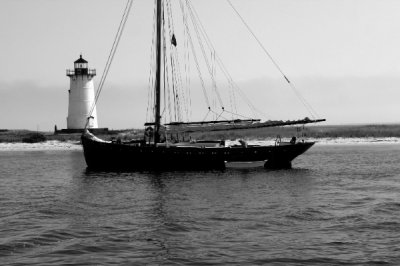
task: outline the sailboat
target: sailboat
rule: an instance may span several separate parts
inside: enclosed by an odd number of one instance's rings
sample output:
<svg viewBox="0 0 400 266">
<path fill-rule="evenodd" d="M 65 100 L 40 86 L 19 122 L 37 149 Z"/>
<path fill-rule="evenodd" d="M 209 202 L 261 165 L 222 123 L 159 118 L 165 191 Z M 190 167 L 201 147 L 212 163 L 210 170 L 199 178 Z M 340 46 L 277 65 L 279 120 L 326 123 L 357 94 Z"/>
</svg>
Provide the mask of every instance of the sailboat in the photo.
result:
<svg viewBox="0 0 400 266">
<path fill-rule="evenodd" d="M 325 119 L 311 119 L 307 118 L 293 121 L 269 121 L 263 122 L 259 119 L 220 119 L 197 121 L 171 121 L 167 123 L 162 123 L 162 117 L 161 102 L 163 98 L 162 93 L 164 92 L 162 83 L 165 79 L 165 47 L 168 39 L 163 31 L 165 30 L 164 23 L 167 16 L 166 12 L 169 1 L 161 0 L 155 0 L 155 39 L 154 43 L 155 57 L 155 69 L 153 121 L 145 123 L 144 139 L 128 141 L 108 141 L 98 138 L 86 129 L 81 138 L 86 162 L 89 169 L 109 170 L 174 169 L 224 169 L 227 163 L 238 162 L 262 162 L 266 168 L 278 169 L 285 168 L 291 168 L 293 159 L 302 154 L 312 147 L 316 142 L 297 141 L 295 137 L 289 142 L 276 141 L 273 145 L 250 145 L 244 141 L 240 141 L 240 144 L 229 145 L 223 140 L 194 140 L 187 137 L 191 133 L 200 131 L 207 132 L 234 130 L 243 130 L 268 127 L 278 127 L 292 125 L 303 125 L 325 121 Z M 176 46 L 176 38 L 174 34 L 170 35 L 170 45 Z"/>
</svg>

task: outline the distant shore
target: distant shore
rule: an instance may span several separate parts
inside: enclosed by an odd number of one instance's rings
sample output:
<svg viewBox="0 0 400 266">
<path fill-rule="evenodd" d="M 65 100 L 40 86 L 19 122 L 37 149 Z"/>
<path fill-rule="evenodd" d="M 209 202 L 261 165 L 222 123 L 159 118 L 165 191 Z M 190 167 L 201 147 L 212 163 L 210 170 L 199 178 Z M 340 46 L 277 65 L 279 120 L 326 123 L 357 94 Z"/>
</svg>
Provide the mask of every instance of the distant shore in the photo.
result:
<svg viewBox="0 0 400 266">
<path fill-rule="evenodd" d="M 80 142 L 81 133 L 62 134 L 54 134 L 54 132 L 46 132 L 38 131 L 24 130 L 0 129 L 0 143 L 36 143 L 48 141 L 55 141 L 72 143 L 76 142 Z M 122 135 L 128 134 L 133 137 L 138 137 L 137 134 L 138 130 L 112 130 L 107 134 L 99 135 L 99 137 L 107 140 L 118 137 Z"/>
<path fill-rule="evenodd" d="M 365 125 L 309 126 L 304 128 L 288 127 L 265 128 L 249 130 L 238 130 L 219 132 L 203 132 L 190 135 L 195 139 L 218 139 L 233 140 L 242 138 L 247 139 L 260 140 L 276 138 L 278 135 L 284 138 L 289 138 L 293 136 L 297 136 L 314 139 L 328 139 L 375 138 L 400 138 L 400 124 L 375 124 L 371 125 Z M 77 133 L 73 134 L 55 134 L 52 132 L 41 132 L 26 130 L 22 130 L 0 129 L 0 143 L 34 143 L 48 141 L 53 141 L 73 143 L 79 143 L 81 134 Z M 133 129 L 128 130 L 113 130 L 108 133 L 98 137 L 108 140 L 119 138 L 124 139 L 143 138 L 143 130 Z"/>
</svg>

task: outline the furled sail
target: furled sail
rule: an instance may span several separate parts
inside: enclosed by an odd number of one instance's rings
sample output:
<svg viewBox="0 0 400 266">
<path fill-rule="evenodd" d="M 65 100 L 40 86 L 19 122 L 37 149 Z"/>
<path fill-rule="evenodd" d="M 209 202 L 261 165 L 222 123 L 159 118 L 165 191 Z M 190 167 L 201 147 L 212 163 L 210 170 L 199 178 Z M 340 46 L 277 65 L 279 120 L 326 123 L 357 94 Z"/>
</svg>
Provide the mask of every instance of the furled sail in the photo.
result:
<svg viewBox="0 0 400 266">
<path fill-rule="evenodd" d="M 260 128 L 271 127 L 286 126 L 291 125 L 302 125 L 312 123 L 322 122 L 326 119 L 316 119 L 314 120 L 307 117 L 299 120 L 289 120 L 285 121 L 279 120 L 273 120 L 262 122 L 258 119 L 244 120 L 237 119 L 237 120 L 211 121 L 196 122 L 184 123 L 174 122 L 176 123 L 165 124 L 168 133 L 174 134 L 181 133 L 201 132 L 216 131 L 220 131 L 239 130 Z"/>
</svg>

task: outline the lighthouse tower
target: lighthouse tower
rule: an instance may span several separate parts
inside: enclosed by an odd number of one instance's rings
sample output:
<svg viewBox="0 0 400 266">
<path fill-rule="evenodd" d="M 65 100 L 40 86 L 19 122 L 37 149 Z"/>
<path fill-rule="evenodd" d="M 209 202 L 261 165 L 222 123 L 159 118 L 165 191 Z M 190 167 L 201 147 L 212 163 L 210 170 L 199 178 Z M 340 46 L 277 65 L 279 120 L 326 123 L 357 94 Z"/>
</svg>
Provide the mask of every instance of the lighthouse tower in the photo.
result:
<svg viewBox="0 0 400 266">
<path fill-rule="evenodd" d="M 93 112 L 90 114 L 95 99 L 93 78 L 96 74 L 96 69 L 88 69 L 88 62 L 80 54 L 80 58 L 74 62 L 74 70 L 67 70 L 66 75 L 70 78 L 69 101 L 67 123 L 67 129 L 83 129 L 85 126 L 89 118 L 88 128 L 98 128 L 96 108 L 94 106 Z"/>
</svg>

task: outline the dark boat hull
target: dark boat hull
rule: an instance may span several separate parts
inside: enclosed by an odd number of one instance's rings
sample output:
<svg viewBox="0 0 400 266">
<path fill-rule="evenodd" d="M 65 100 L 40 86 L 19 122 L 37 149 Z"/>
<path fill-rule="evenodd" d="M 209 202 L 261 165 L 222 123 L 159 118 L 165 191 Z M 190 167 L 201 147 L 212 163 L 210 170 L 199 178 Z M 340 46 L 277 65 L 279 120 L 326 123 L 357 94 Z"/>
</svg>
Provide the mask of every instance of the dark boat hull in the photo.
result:
<svg viewBox="0 0 400 266">
<path fill-rule="evenodd" d="M 225 169 L 225 162 L 246 162 L 265 161 L 265 168 L 290 168 L 292 160 L 310 148 L 315 142 L 309 142 L 286 145 L 257 146 L 239 147 L 195 147 L 189 146 L 171 147 L 147 145 L 134 145 L 119 143 L 104 142 L 98 139 L 89 133 L 82 134 L 82 143 L 86 162 L 89 169 L 98 170 L 138 170 L 145 169 L 149 170 L 164 169 Z"/>
</svg>

